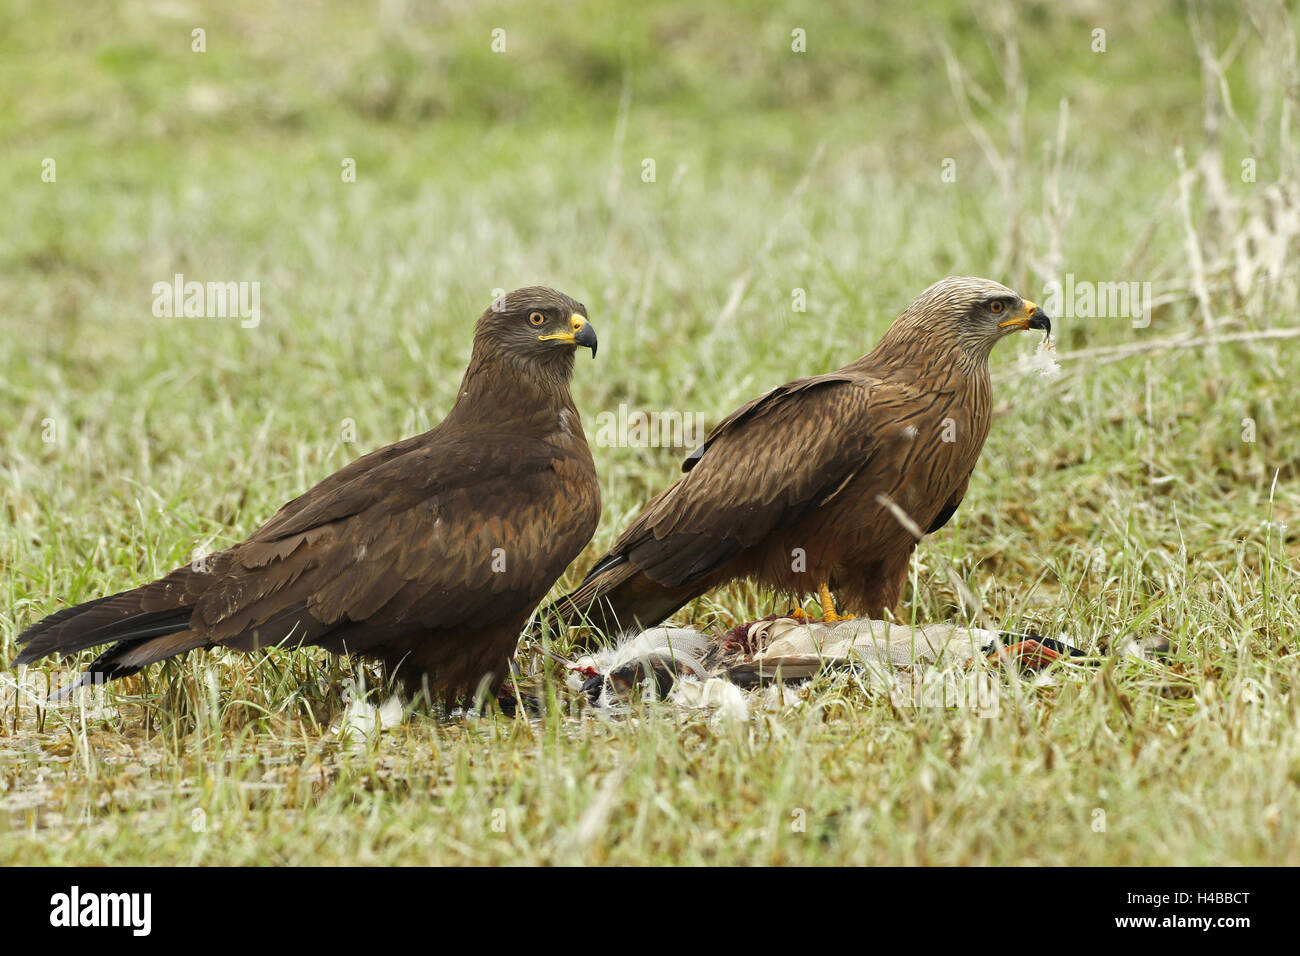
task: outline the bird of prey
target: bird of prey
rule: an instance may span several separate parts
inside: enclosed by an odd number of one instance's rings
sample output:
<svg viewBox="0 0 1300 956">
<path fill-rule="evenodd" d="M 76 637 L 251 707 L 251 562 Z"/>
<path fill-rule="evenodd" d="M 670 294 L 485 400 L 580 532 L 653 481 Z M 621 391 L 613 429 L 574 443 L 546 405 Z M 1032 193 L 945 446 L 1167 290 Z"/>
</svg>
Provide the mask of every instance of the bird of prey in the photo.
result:
<svg viewBox="0 0 1300 956">
<path fill-rule="evenodd" d="M 121 678 L 149 664 L 199 648 L 223 647 L 246 651 L 277 645 L 311 645 L 381 661 L 413 693 L 449 703 L 503 683 L 522 628 L 553 583 L 592 537 L 600 514 L 599 488 L 592 459 L 569 388 L 577 346 L 596 352 L 597 340 L 583 305 L 553 289 L 530 286 L 499 298 L 477 321 L 470 361 L 453 408 L 436 428 L 361 457 L 286 504 L 245 541 L 141 587 L 58 611 L 20 634 L 17 665 L 110 643 L 78 683 Z"/>
<path fill-rule="evenodd" d="M 553 603 L 542 616 L 541 626 L 586 625 L 610 635 L 654 626 L 701 594 L 736 578 L 751 578 L 791 597 L 818 594 L 826 621 L 839 620 L 834 593 L 847 610 L 875 618 L 898 603 L 917 535 L 897 520 L 898 508 L 926 533 L 940 529 L 959 507 L 990 427 L 991 393 L 988 359 L 994 344 L 1017 330 L 1052 328 L 1046 312 L 1001 284 L 982 278 L 949 277 L 924 290 L 900 315 L 871 352 L 840 370 L 787 383 L 740 407 L 720 423 L 683 463 L 684 477 L 650 501 L 573 592 Z"/>
</svg>

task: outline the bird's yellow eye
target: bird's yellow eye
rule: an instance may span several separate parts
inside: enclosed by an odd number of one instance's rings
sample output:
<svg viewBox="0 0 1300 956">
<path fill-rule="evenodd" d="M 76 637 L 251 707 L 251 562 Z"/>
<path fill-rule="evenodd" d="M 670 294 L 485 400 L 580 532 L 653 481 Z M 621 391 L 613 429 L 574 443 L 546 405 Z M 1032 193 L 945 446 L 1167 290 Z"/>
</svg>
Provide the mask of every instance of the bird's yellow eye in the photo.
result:
<svg viewBox="0 0 1300 956">
<path fill-rule="evenodd" d="M 545 318 L 541 312 L 532 312 L 529 316 L 529 322 L 534 326 L 539 326 L 543 324 L 545 320 Z"/>
<path fill-rule="evenodd" d="M 998 314 L 1004 311 L 1005 305 L 1002 301 L 994 301 L 990 306 L 991 312 Z"/>
</svg>

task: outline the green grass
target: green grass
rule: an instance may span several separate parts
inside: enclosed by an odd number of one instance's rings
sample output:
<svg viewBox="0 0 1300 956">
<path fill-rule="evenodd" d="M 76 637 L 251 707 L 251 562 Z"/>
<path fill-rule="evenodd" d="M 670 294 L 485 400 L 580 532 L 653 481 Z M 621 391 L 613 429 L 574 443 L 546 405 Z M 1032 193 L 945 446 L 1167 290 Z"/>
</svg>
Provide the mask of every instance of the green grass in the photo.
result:
<svg viewBox="0 0 1300 956">
<path fill-rule="evenodd" d="M 1060 268 L 1085 280 L 1148 280 L 1175 294 L 1143 331 L 1121 318 L 1058 321 L 1062 353 L 1196 332 L 1173 148 L 1195 161 L 1205 144 L 1196 51 L 1181 10 L 1021 7 L 1015 27 L 1029 91 L 1014 184 L 1021 241 L 997 259 L 1012 222 L 992 169 L 953 105 L 940 40 L 994 98 L 976 111 L 1004 151 L 1003 51 L 964 3 L 865 14 L 859 4 L 607 5 L 603 3 L 456 5 L 428 13 L 334 3 L 272 14 L 253 2 L 112 13 L 17 2 L 0 7 L 0 337 L 0 665 L 14 658 L 16 632 L 59 606 L 132 586 L 249 533 L 281 503 L 359 454 L 433 425 L 449 407 L 469 353 L 471 324 L 496 289 L 545 282 L 584 300 L 602 341 L 599 360 L 579 362 L 573 390 L 591 437 L 598 413 L 618 406 L 703 412 L 710 423 L 770 385 L 839 366 L 866 351 L 912 296 L 946 273 L 989 274 L 1040 298 L 1051 226 L 1043 199 L 1061 97 L 1071 99 Z M 1000 413 L 958 518 L 919 548 L 902 614 L 928 622 L 962 617 L 942 563 L 956 567 L 995 624 L 1058 634 L 1099 655 L 1114 636 L 1168 636 L 1170 659 L 1061 669 L 1052 685 L 1007 691 L 995 718 L 956 708 L 895 708 L 848 676 L 818 679 L 798 707 L 764 708 L 739 728 L 649 703 L 620 718 L 595 717 L 559 688 L 547 717 L 440 720 L 423 713 L 369 742 L 348 745 L 328 730 L 342 715 L 348 664 L 310 653 L 195 657 L 126 682 L 105 711 L 87 714 L 5 694 L 0 710 L 0 863 L 1299 863 L 1300 769 L 1297 342 L 1282 340 L 1152 352 L 1109 363 L 1067 358 L 1059 380 L 1008 372 L 1036 344 L 1026 335 L 994 354 Z M 1222 163 L 1230 198 L 1254 208 L 1273 181 L 1296 182 L 1294 164 L 1270 135 L 1277 51 L 1252 34 L 1226 74 L 1245 128 L 1223 122 Z M 605 507 L 598 534 L 556 589 L 573 583 L 647 498 L 674 478 L 683 449 L 595 448 Z M 260 281 L 262 321 L 154 318 L 151 285 L 180 272 L 193 279 Z M 1215 285 L 1214 308 L 1228 332 L 1300 325 L 1295 267 L 1238 297 Z M 774 610 L 774 597 L 738 583 L 689 608 L 683 620 L 731 624 Z M 1190 201 L 1207 251 L 1219 250 L 1209 196 L 1196 187 Z M 1243 14 L 1217 3 L 1204 19 L 1225 48 Z M 1258 159 L 1258 184 L 1239 182 L 1240 156 Z M 207 54 L 189 52 L 193 27 L 207 29 Z M 340 182 L 342 158 L 357 159 L 358 183 Z M 794 27 L 808 30 L 808 53 L 789 51 Z M 507 54 L 490 53 L 493 28 L 507 29 Z M 1108 53 L 1088 49 L 1095 27 L 1107 29 Z M 57 183 L 40 182 L 43 158 L 57 160 Z M 743 276 L 745 295 L 728 315 L 723 306 Z M 944 158 L 956 159 L 957 183 L 940 181 Z M 807 290 L 807 312 L 791 311 L 793 288 Z M 644 158 L 656 159 L 657 182 L 641 182 Z"/>
</svg>

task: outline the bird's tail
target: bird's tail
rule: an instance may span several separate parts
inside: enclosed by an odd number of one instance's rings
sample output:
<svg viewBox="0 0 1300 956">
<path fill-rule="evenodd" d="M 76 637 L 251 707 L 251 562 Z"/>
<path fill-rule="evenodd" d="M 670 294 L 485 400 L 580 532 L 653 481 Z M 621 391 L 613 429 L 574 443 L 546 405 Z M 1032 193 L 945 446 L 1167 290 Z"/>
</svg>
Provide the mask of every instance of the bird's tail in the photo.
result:
<svg viewBox="0 0 1300 956">
<path fill-rule="evenodd" d="M 205 645 L 206 639 L 189 628 L 194 601 L 201 591 L 202 579 L 187 566 L 142 587 L 97 599 L 53 613 L 20 634 L 16 640 L 22 649 L 13 663 L 17 667 L 51 655 L 70 656 L 88 648 L 111 643 L 111 647 L 99 656 L 77 683 L 59 693 L 63 694 L 93 681 L 107 681 L 131 675 L 147 665 Z"/>
<path fill-rule="evenodd" d="M 585 645 L 595 644 L 600 635 L 611 637 L 639 631 L 657 625 L 707 589 L 707 585 L 698 582 L 676 587 L 668 587 L 658 583 L 630 562 L 605 559 L 596 564 L 579 586 L 543 609 L 530 635 L 535 636 L 545 630 L 553 634 L 572 627 L 586 627 L 586 636 L 576 642 Z"/>
</svg>

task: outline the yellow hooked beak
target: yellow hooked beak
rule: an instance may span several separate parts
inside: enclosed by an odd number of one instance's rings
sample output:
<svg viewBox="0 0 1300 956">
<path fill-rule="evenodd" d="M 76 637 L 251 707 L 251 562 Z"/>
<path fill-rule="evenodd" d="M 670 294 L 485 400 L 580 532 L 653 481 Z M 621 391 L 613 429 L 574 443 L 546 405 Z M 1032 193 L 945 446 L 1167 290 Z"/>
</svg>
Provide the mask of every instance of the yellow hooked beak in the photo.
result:
<svg viewBox="0 0 1300 956">
<path fill-rule="evenodd" d="M 538 337 L 539 341 L 557 340 L 561 342 L 590 348 L 594 359 L 597 351 L 597 338 L 593 328 L 584 316 L 575 313 L 570 316 L 570 323 L 572 331 L 567 332 L 542 335 Z"/>
<path fill-rule="evenodd" d="M 1050 328 L 1050 324 L 1045 326 L 1043 324 L 1046 319 L 1045 314 L 1041 313 L 1038 306 L 1031 301 L 1025 300 L 1022 314 L 997 324 L 999 328 L 1011 328 L 1017 330 L 1025 330 L 1031 328 Z"/>
</svg>

